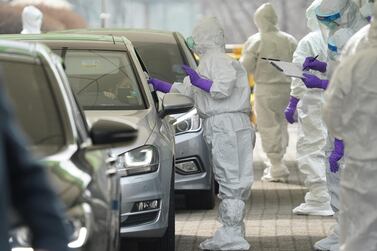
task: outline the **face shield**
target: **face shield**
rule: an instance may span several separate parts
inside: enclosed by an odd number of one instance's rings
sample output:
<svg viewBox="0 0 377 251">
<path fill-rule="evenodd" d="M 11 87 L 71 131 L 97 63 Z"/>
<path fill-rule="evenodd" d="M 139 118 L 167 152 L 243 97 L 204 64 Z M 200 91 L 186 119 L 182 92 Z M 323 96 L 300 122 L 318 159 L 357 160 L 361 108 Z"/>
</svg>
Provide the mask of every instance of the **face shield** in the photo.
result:
<svg viewBox="0 0 377 251">
<path fill-rule="evenodd" d="M 192 36 L 186 38 L 186 43 L 189 48 L 190 48 L 193 52 L 196 46 L 196 44 Z"/>
<path fill-rule="evenodd" d="M 319 22 L 321 24 L 325 26 L 331 31 L 333 31 L 337 29 L 340 25 L 337 21 L 339 21 L 341 16 L 340 13 L 337 13 L 325 16 L 326 15 L 320 15 L 319 12 L 319 8 L 317 8 L 316 15 Z"/>
</svg>

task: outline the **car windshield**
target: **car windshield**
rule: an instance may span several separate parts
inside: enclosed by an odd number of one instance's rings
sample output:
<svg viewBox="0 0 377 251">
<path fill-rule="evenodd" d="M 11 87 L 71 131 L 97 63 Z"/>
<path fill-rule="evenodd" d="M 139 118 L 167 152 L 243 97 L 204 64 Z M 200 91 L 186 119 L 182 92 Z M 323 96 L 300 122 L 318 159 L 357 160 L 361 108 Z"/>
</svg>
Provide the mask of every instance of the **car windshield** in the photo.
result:
<svg viewBox="0 0 377 251">
<path fill-rule="evenodd" d="M 186 75 L 181 68 L 184 63 L 181 53 L 176 43 L 167 43 L 145 42 L 141 42 L 133 41 L 134 46 L 137 48 L 137 51 L 142 59 L 151 77 L 154 77 L 166 81 L 170 83 L 178 82 L 182 82 Z"/>
<path fill-rule="evenodd" d="M 66 71 L 70 84 L 80 103 L 84 110 L 138 110 L 146 108 L 141 93 L 140 88 L 130 61 L 126 53 L 115 51 L 83 50 L 69 50 L 65 51 L 54 51 L 60 55 L 63 55 Z"/>
<path fill-rule="evenodd" d="M 55 153 L 65 145 L 65 136 L 59 113 L 49 81 L 45 71 L 42 65 L 27 63 L 8 61 L 0 61 L 0 67 L 3 71 L 5 88 L 10 97 L 19 122 L 22 128 L 28 137 L 33 151 L 40 156 L 47 156 Z"/>
</svg>

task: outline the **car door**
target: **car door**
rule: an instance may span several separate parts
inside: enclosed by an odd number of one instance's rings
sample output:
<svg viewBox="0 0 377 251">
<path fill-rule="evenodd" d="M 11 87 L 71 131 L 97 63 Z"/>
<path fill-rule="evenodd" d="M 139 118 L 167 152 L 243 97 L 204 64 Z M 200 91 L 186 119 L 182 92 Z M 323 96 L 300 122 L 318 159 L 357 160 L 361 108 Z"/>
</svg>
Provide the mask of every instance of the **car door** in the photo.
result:
<svg viewBox="0 0 377 251">
<path fill-rule="evenodd" d="M 86 150 L 84 155 L 86 160 L 89 164 L 94 173 L 96 183 L 93 196 L 95 196 L 94 200 L 98 199 L 103 201 L 106 205 L 97 206 L 97 214 L 95 214 L 98 218 L 94 221 L 102 222 L 100 231 L 98 231 L 99 238 L 101 238 L 108 233 L 107 244 L 108 250 L 118 250 L 119 246 L 120 212 L 120 179 L 117 170 L 117 165 L 120 157 L 112 155 L 110 148 L 103 150 Z M 56 63 L 57 72 L 62 80 L 67 91 L 69 100 L 73 110 L 75 118 L 74 117 L 78 135 L 78 139 L 83 151 L 90 142 L 88 132 L 88 128 L 83 110 L 81 108 L 71 89 L 61 64 L 60 63 Z M 106 210 L 105 214 L 99 213 L 104 210 Z"/>
</svg>

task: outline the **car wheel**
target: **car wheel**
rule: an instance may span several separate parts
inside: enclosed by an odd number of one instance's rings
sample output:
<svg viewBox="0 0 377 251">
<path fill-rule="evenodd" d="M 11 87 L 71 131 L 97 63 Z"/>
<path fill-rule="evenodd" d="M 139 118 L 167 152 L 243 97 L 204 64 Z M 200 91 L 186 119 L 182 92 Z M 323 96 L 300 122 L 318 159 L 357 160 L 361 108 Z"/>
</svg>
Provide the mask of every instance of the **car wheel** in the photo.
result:
<svg viewBox="0 0 377 251">
<path fill-rule="evenodd" d="M 212 181 L 211 189 L 209 190 L 204 190 L 192 191 L 186 194 L 186 204 L 188 209 L 201 209 L 205 210 L 212 209 L 215 207 L 216 194 L 215 189 L 216 191 L 215 185 L 215 181 Z"/>
<path fill-rule="evenodd" d="M 168 224 L 167 230 L 163 236 L 155 241 L 148 243 L 142 243 L 145 244 L 141 246 L 141 250 L 146 251 L 174 251 L 175 249 L 175 203 L 174 182 L 174 171 L 172 174 L 170 193 L 169 203 Z"/>
</svg>

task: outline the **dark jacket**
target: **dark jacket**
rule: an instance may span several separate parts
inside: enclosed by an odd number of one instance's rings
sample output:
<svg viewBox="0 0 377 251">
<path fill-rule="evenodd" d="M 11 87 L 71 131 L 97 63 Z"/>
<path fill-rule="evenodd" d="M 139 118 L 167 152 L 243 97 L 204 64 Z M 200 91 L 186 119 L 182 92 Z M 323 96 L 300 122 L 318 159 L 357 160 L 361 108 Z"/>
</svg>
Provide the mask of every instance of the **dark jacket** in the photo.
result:
<svg viewBox="0 0 377 251">
<path fill-rule="evenodd" d="M 46 174 L 42 166 L 32 159 L 26 148 L 26 144 L 11 112 L 10 111 L 1 82 L 0 83 L 0 193 L 0 250 L 3 251 L 9 250 L 9 209 L 11 204 L 21 217 L 21 219 L 31 231 L 32 235 L 32 246 L 36 249 L 42 249 L 52 251 L 66 251 L 67 247 L 68 239 L 65 227 L 62 206 L 49 186 Z"/>
</svg>

